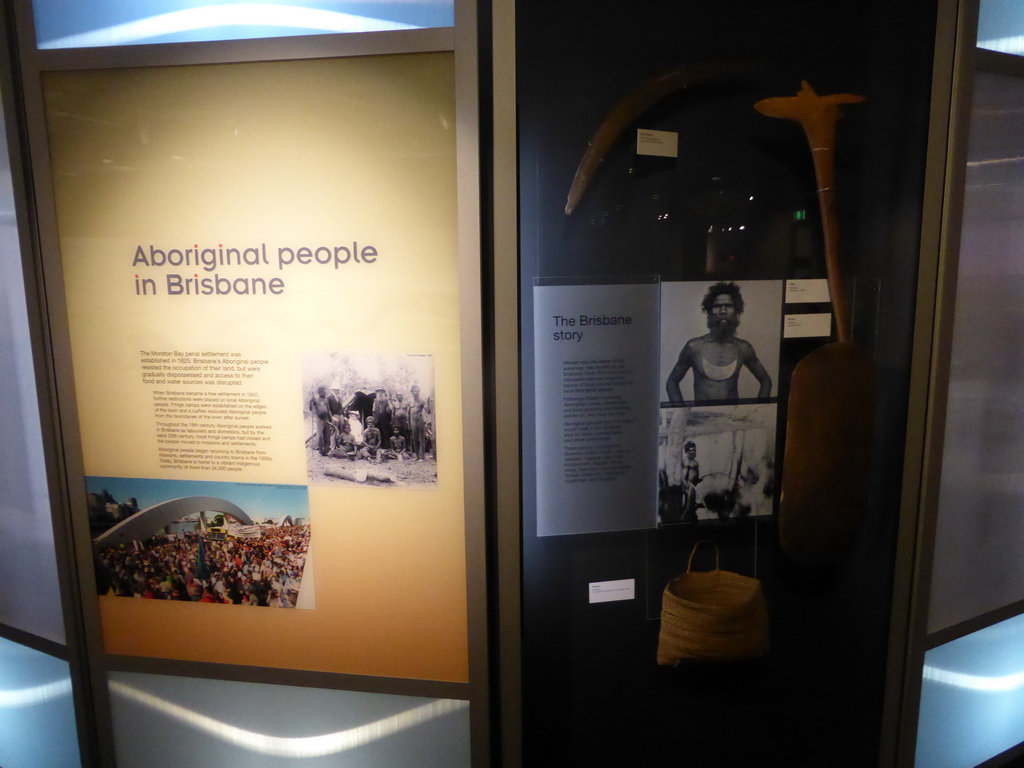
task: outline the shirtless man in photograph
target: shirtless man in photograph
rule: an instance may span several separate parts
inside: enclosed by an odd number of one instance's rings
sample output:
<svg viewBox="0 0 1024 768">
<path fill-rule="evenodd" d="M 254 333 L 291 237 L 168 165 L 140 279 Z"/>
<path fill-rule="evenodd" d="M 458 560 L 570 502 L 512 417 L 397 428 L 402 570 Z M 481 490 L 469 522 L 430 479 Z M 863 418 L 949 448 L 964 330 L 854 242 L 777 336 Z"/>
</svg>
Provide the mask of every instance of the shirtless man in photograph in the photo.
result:
<svg viewBox="0 0 1024 768">
<path fill-rule="evenodd" d="M 747 369 L 759 383 L 758 398 L 770 397 L 772 384 L 771 378 L 750 343 L 736 336 L 740 316 L 745 309 L 740 287 L 731 282 L 719 282 L 709 287 L 702 301 L 702 309 L 707 318 L 708 334 L 687 341 L 680 353 L 677 362 L 667 378 L 666 385 L 669 402 L 684 403 L 679 384 L 689 371 L 693 371 L 694 400 L 698 402 L 711 401 L 733 401 L 739 399 L 738 381 L 742 370 Z"/>
</svg>

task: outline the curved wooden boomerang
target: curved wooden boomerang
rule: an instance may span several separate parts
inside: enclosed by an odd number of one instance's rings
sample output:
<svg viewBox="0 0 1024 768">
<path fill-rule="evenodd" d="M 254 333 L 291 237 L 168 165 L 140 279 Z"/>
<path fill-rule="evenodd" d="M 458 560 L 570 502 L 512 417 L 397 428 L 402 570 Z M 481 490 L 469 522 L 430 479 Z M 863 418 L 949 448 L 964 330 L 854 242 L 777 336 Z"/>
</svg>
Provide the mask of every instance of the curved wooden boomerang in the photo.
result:
<svg viewBox="0 0 1024 768">
<path fill-rule="evenodd" d="M 570 216 L 583 196 L 589 184 L 610 148 L 637 118 L 656 103 L 679 91 L 703 82 L 746 76 L 757 67 L 753 62 L 703 62 L 696 64 L 678 67 L 644 80 L 630 91 L 605 117 L 591 140 L 580 162 L 568 195 L 565 214 Z"/>
<path fill-rule="evenodd" d="M 835 172 L 834 155 L 836 124 L 841 117 L 839 104 L 864 102 L 867 97 L 851 94 L 833 94 L 819 97 L 807 81 L 802 81 L 801 89 L 793 97 L 772 97 L 756 102 L 753 108 L 766 116 L 788 119 L 799 123 L 803 128 L 811 148 L 817 183 L 817 191 L 823 226 L 827 281 L 836 321 L 837 337 L 840 342 L 850 342 L 850 319 L 847 313 L 839 260 L 838 244 L 839 236 L 838 220 L 835 210 Z"/>
</svg>

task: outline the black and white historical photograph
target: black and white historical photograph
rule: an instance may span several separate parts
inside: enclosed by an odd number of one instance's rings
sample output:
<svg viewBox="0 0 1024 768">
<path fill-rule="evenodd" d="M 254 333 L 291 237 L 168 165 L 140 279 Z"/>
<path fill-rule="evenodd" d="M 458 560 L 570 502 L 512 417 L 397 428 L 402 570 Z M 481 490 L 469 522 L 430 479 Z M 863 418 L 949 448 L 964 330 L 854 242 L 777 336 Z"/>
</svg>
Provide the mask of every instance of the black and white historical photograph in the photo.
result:
<svg viewBox="0 0 1024 768">
<path fill-rule="evenodd" d="M 308 558 L 310 535 L 308 496 L 306 486 L 105 477 L 86 477 L 87 502 L 99 595 L 261 607 L 314 608 L 313 591 Z"/>
<path fill-rule="evenodd" d="M 430 487 L 437 484 L 437 427 L 435 417 L 434 372 L 432 355 L 391 355 L 307 354 L 303 362 L 303 413 L 306 426 L 305 445 L 309 483 L 358 484 L 385 487 L 415 486 Z"/>
<path fill-rule="evenodd" d="M 773 512 L 775 457 L 776 404 L 772 403 L 662 408 L 660 414 L 658 463 L 659 467 L 658 522 L 661 525 L 769 515 Z"/>
<path fill-rule="evenodd" d="M 661 287 L 660 377 L 662 402 L 670 404 L 695 403 L 727 403 L 777 397 L 783 286 L 782 281 L 702 281 L 698 282 L 665 282 Z"/>
</svg>

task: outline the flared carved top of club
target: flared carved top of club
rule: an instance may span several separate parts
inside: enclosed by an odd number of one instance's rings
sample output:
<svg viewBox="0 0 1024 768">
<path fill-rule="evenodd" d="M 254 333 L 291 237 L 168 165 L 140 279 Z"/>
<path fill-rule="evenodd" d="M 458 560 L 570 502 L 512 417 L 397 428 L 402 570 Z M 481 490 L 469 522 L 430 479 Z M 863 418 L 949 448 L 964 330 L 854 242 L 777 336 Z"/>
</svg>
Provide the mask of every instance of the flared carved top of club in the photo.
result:
<svg viewBox="0 0 1024 768">
<path fill-rule="evenodd" d="M 866 97 L 847 93 L 824 95 L 818 95 L 807 81 L 802 81 L 801 88 L 793 97 L 771 97 L 756 102 L 754 106 L 757 111 L 767 116 L 792 120 L 800 124 L 803 128 L 813 151 L 830 151 L 834 149 L 836 123 L 841 116 L 839 105 L 866 101 Z"/>
<path fill-rule="evenodd" d="M 836 321 L 837 338 L 841 342 L 850 342 L 851 320 L 846 310 L 846 300 L 839 260 L 839 228 L 836 204 L 835 164 L 834 159 L 836 125 L 841 115 L 839 105 L 866 101 L 866 97 L 852 94 L 833 94 L 822 96 L 816 93 L 808 82 L 804 81 L 795 96 L 766 98 L 755 103 L 754 108 L 763 115 L 795 121 L 802 126 L 809 142 L 815 173 L 817 192 L 821 213 L 825 252 L 825 260 L 830 296 Z"/>
</svg>

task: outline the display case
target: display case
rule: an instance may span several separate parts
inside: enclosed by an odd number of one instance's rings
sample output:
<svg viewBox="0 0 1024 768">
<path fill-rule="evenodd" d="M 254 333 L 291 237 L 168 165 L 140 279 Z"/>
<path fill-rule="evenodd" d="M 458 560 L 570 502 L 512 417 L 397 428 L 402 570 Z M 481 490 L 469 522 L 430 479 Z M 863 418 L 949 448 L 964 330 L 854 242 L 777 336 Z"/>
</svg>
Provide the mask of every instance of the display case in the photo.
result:
<svg viewBox="0 0 1024 768">
<path fill-rule="evenodd" d="M 884 711 L 893 587 L 907 578 L 896 569 L 907 428 L 933 61 L 934 3 L 819 8 L 805 3 L 707 5 L 647 3 L 619 12 L 524 2 L 516 3 L 519 297 L 521 384 L 521 640 L 522 764 L 680 761 L 697 765 L 871 765 L 893 759 Z M 823 137 L 810 123 L 823 114 L 829 124 Z"/>
</svg>

